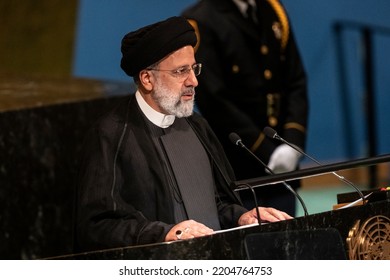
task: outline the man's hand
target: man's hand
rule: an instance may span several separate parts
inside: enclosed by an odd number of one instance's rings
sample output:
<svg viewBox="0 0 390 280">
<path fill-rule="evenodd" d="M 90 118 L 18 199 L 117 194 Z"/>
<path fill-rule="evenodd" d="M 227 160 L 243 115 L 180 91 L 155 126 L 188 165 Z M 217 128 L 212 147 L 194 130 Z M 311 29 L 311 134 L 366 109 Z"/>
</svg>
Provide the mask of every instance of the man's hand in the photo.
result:
<svg viewBox="0 0 390 280">
<path fill-rule="evenodd" d="M 292 219 L 293 217 L 282 211 L 278 210 L 274 208 L 259 207 L 260 221 L 263 222 L 274 222 Z M 240 217 L 238 223 L 240 226 L 245 225 L 257 223 L 259 222 L 258 220 L 256 208 L 253 208 L 252 210 L 245 213 Z"/>
<path fill-rule="evenodd" d="M 215 232 L 214 231 L 203 224 L 197 222 L 193 220 L 186 220 L 175 225 L 168 233 L 165 238 L 165 241 L 173 241 L 186 239 L 190 239 L 195 237 L 199 237 L 213 234 Z"/>
</svg>

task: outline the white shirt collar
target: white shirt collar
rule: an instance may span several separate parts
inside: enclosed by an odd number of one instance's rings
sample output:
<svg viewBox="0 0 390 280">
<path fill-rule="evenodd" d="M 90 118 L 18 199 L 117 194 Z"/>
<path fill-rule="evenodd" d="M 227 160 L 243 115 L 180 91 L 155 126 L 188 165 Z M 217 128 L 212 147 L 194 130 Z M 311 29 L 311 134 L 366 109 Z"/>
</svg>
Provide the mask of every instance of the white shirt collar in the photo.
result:
<svg viewBox="0 0 390 280">
<path fill-rule="evenodd" d="M 144 99 L 139 91 L 137 90 L 136 94 L 135 92 L 136 99 L 141 110 L 145 115 L 148 119 L 150 121 L 154 124 L 162 128 L 166 128 L 170 126 L 174 123 L 175 119 L 175 115 L 166 115 L 159 112 L 153 109 Z"/>
<path fill-rule="evenodd" d="M 248 2 L 247 4 L 245 1 L 239 0 L 232 0 L 237 6 L 242 14 L 245 16 L 246 16 L 246 15 L 247 6 L 248 4 L 254 7 L 256 7 L 256 3 L 255 0 L 247 0 Z"/>
</svg>

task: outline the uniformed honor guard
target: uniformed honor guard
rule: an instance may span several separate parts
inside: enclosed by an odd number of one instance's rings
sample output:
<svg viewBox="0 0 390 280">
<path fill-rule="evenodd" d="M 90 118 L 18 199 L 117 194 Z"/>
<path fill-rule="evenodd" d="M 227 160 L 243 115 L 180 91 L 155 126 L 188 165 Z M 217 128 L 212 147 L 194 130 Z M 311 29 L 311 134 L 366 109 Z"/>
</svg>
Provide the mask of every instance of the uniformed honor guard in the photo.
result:
<svg viewBox="0 0 390 280">
<path fill-rule="evenodd" d="M 208 121 L 222 143 L 234 168 L 237 178 L 241 180 L 267 175 L 264 168 L 252 156 L 230 142 L 228 137 L 231 132 L 236 132 L 251 150 L 276 173 L 292 171 L 298 168 L 300 155 L 290 147 L 266 138 L 262 131 L 267 125 L 276 130 L 281 137 L 303 149 L 305 148 L 308 110 L 307 84 L 305 72 L 287 15 L 283 6 L 278 0 L 201 0 L 182 13 L 196 29 L 198 38 L 196 49 L 196 59 L 205 66 L 203 74 L 199 79 L 197 102 L 198 110 Z M 260 194 L 258 199 L 262 205 L 277 207 L 293 215 L 295 214 L 295 197 L 282 186 L 270 186 L 255 190 Z M 253 207 L 253 197 L 249 191 L 241 191 L 241 197 L 248 208 Z M 294 188 L 299 188 L 299 181 L 291 182 Z"/>
</svg>

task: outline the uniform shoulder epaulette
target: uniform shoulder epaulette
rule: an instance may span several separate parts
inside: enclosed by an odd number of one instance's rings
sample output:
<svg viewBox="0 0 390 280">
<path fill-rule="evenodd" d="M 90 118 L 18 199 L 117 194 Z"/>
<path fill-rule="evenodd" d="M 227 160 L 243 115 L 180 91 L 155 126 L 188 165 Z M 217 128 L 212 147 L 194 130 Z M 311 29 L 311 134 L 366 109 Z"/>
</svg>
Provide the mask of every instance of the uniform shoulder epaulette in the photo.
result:
<svg viewBox="0 0 390 280">
<path fill-rule="evenodd" d="M 267 1 L 271 6 L 273 8 L 279 19 L 281 24 L 282 32 L 281 43 L 281 47 L 283 51 L 286 47 L 288 41 L 290 29 L 289 24 L 288 18 L 286 12 L 284 8 L 280 3 L 279 0 L 267 0 Z"/>
<path fill-rule="evenodd" d="M 197 22 L 193 19 L 187 19 L 187 20 L 191 25 L 194 28 L 197 39 L 197 42 L 194 48 L 195 53 L 196 52 L 199 46 L 200 42 L 200 34 Z"/>
</svg>

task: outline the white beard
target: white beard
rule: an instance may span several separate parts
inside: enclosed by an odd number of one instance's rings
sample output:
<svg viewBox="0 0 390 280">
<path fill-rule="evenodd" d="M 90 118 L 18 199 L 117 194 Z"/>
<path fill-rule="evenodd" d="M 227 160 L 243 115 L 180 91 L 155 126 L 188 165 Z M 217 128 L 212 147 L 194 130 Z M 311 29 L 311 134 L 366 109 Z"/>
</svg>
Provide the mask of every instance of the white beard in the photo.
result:
<svg viewBox="0 0 390 280">
<path fill-rule="evenodd" d="M 181 98 L 182 95 L 189 92 L 195 93 L 195 89 L 192 87 L 187 89 L 179 94 L 173 92 L 158 81 L 154 91 L 153 98 L 160 107 L 165 113 L 169 115 L 173 115 L 179 118 L 183 117 L 187 117 L 192 115 L 194 106 L 194 98 L 188 101 L 182 101 Z"/>
</svg>

